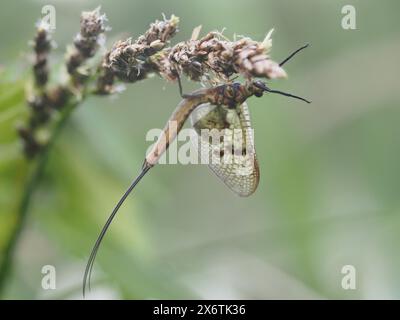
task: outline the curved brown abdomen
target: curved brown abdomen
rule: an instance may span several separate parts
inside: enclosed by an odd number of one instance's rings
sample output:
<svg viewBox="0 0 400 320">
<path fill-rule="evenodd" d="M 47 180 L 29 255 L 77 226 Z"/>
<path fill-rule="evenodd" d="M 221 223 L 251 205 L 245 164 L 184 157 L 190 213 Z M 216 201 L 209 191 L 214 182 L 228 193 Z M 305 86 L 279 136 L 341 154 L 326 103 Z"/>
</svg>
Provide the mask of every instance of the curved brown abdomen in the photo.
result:
<svg viewBox="0 0 400 320">
<path fill-rule="evenodd" d="M 197 94 L 185 99 L 181 101 L 169 119 L 166 125 L 158 139 L 156 143 L 150 152 L 146 157 L 145 161 L 145 165 L 154 166 L 159 160 L 163 153 L 167 150 L 169 146 L 175 139 L 182 128 L 185 122 L 193 110 L 199 105 L 208 101 L 210 95 L 206 94 Z"/>
</svg>

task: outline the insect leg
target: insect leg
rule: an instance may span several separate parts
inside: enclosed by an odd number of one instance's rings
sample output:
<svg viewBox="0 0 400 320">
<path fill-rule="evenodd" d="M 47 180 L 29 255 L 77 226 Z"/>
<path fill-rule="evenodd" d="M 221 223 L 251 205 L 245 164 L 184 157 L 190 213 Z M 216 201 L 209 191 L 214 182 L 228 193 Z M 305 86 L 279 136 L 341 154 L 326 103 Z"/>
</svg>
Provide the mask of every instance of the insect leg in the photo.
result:
<svg viewBox="0 0 400 320">
<path fill-rule="evenodd" d="M 177 78 L 177 81 L 178 83 L 180 96 L 184 99 L 193 97 L 193 95 L 191 94 L 184 94 L 183 92 L 183 88 L 180 76 L 178 75 L 180 74 L 176 74 Z"/>
<path fill-rule="evenodd" d="M 178 85 L 179 89 L 179 93 L 182 98 L 183 98 L 184 94 L 183 93 L 183 89 L 181 81 L 179 74 L 176 74 L 177 78 Z"/>
</svg>

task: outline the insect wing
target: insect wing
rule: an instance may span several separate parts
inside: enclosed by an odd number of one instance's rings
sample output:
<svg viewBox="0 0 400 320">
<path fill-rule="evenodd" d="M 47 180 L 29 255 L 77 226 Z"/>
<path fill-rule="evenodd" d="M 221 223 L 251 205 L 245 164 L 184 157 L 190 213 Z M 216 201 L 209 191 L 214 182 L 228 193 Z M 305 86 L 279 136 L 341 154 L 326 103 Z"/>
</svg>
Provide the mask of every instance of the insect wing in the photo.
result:
<svg viewBox="0 0 400 320">
<path fill-rule="evenodd" d="M 191 114 L 191 122 L 195 130 L 198 135 L 198 139 L 195 143 L 200 155 L 201 163 L 207 163 L 213 172 L 233 191 L 240 196 L 246 197 L 250 195 L 256 190 L 259 180 L 259 168 L 255 152 L 253 131 L 251 127 L 250 117 L 248 107 L 246 103 L 242 104 L 235 109 L 229 109 L 224 106 L 217 106 L 207 103 L 198 106 Z"/>
</svg>

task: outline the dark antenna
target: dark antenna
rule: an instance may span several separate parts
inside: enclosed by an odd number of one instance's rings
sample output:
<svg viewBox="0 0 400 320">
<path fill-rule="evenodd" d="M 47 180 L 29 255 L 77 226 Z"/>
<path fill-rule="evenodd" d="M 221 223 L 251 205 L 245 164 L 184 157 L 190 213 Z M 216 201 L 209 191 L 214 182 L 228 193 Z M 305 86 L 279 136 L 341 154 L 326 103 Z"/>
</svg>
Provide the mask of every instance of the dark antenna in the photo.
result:
<svg viewBox="0 0 400 320">
<path fill-rule="evenodd" d="M 254 84 L 255 86 L 267 92 L 274 93 L 298 99 L 308 103 L 310 103 L 312 102 L 308 100 L 299 96 L 288 93 L 282 91 L 276 90 L 271 89 L 265 85 L 265 84 L 260 81 L 255 81 Z"/>
<path fill-rule="evenodd" d="M 87 283 L 90 291 L 90 283 L 92 270 L 97 253 L 101 243 L 108 229 L 121 206 L 134 188 L 138 183 L 145 175 L 151 167 L 145 163 L 140 173 L 131 184 L 119 201 L 113 210 L 102 229 L 95 243 L 86 266 L 84 275 L 83 280 L 83 297 L 85 297 L 86 285 Z"/>
<path fill-rule="evenodd" d="M 309 46 L 309 44 L 307 44 L 305 45 L 291 53 L 291 54 L 278 65 L 282 66 L 283 65 L 298 53 Z"/>
<path fill-rule="evenodd" d="M 276 90 L 271 89 L 264 84 L 263 82 L 259 81 L 255 81 L 254 84 L 257 87 L 265 91 L 270 93 L 274 93 L 301 100 L 308 103 L 312 102 L 308 100 L 299 96 L 288 93 L 282 91 Z M 306 44 L 293 52 L 285 59 L 279 64 L 279 67 L 283 65 L 292 58 L 298 53 L 309 46 L 309 44 Z"/>
</svg>

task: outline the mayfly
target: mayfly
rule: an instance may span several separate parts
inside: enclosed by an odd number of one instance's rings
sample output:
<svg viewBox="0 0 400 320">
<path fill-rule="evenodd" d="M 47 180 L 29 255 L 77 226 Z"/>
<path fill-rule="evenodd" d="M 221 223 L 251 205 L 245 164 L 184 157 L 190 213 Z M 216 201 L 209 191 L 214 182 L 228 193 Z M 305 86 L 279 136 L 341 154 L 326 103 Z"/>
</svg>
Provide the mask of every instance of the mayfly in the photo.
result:
<svg viewBox="0 0 400 320">
<path fill-rule="evenodd" d="M 91 252 L 85 271 L 83 281 L 83 296 L 88 282 L 90 290 L 90 278 L 96 255 L 103 239 L 110 225 L 119 209 L 130 193 L 151 168 L 155 166 L 173 141 L 174 141 L 187 119 L 191 116 L 192 124 L 195 130 L 200 135 L 202 129 L 216 129 L 221 130 L 234 128 L 240 130 L 242 139 L 245 143 L 245 152 L 241 149 L 238 156 L 243 161 L 227 163 L 222 161 L 216 163 L 212 161 L 209 166 L 216 175 L 233 191 L 240 196 L 249 196 L 255 191 L 258 185 L 260 174 L 252 134 L 249 111 L 246 100 L 252 96 L 260 97 L 265 93 L 274 93 L 298 99 L 310 103 L 308 100 L 292 94 L 272 89 L 260 80 L 252 81 L 248 80 L 245 84 L 235 83 L 229 83 L 209 88 L 200 89 L 188 95 L 182 95 L 184 99 L 180 102 L 168 121 L 157 141 L 151 150 L 145 158 L 141 171 L 123 195 L 113 210 L 102 229 Z M 227 153 L 235 156 L 238 150 L 234 147 L 215 150 L 216 146 L 206 141 L 200 137 L 200 145 L 202 149 L 208 148 L 213 156 L 219 158 L 227 157 Z M 280 63 L 280 67 L 301 50 L 307 47 L 307 45 L 295 51 L 290 56 Z M 177 124 L 172 126 L 171 123 Z"/>
</svg>

